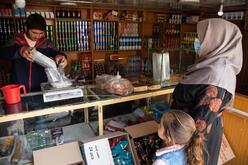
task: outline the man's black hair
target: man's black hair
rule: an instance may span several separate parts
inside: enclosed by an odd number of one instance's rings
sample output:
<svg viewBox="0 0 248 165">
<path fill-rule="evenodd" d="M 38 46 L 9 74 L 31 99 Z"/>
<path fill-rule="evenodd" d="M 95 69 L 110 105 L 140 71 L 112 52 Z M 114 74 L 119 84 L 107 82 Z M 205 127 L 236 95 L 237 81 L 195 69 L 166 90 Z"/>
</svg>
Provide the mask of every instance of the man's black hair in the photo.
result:
<svg viewBox="0 0 248 165">
<path fill-rule="evenodd" d="M 40 15 L 36 13 L 34 14 L 32 14 L 27 17 L 25 24 L 28 30 L 29 29 L 36 29 L 44 31 L 46 31 L 46 22 L 44 18 Z"/>
</svg>

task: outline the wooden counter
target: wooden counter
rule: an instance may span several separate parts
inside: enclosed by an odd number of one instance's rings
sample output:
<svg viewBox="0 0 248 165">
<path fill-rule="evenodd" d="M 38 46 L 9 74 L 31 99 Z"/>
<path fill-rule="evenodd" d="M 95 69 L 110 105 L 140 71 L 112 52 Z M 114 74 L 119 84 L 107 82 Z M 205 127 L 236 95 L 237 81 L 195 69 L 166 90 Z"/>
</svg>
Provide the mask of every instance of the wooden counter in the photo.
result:
<svg viewBox="0 0 248 165">
<path fill-rule="evenodd" d="M 85 122 L 88 123 L 88 108 L 93 107 L 98 107 L 99 131 L 99 135 L 103 135 L 103 106 L 119 103 L 124 102 L 141 99 L 170 94 L 174 92 L 174 86 L 169 87 L 165 88 L 159 90 L 136 93 L 126 96 L 119 96 L 113 95 L 113 97 L 109 98 L 102 98 L 97 95 L 94 95 L 94 91 L 90 90 L 89 89 L 90 97 L 96 97 L 96 99 L 94 100 L 83 101 L 81 102 L 79 101 L 67 104 L 68 103 L 61 103 L 61 105 L 51 106 L 48 105 L 44 108 L 38 108 L 34 110 L 30 111 L 29 109 L 23 109 L 25 110 L 19 113 L 9 114 L 8 114 L 0 116 L 0 123 L 16 120 L 22 119 L 39 116 L 62 112 L 73 111 L 79 109 L 83 109 L 86 117 L 85 118 Z M 42 97 L 42 93 L 38 93 L 38 97 Z M 89 97 L 89 95 L 88 95 L 84 97 Z M 26 96 L 29 97 L 34 97 L 32 96 Z M 3 108 L 2 111 L 4 111 Z"/>
</svg>

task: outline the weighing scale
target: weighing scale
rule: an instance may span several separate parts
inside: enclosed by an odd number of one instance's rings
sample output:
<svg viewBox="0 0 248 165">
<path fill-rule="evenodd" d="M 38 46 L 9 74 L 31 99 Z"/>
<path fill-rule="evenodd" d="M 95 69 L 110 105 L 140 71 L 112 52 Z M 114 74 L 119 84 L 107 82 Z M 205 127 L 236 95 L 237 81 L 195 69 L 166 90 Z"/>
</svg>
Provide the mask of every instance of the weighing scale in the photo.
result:
<svg viewBox="0 0 248 165">
<path fill-rule="evenodd" d="M 43 93 L 43 98 L 44 102 L 50 102 L 55 101 L 68 99 L 81 97 L 85 96 L 83 94 L 83 89 L 82 91 L 83 86 L 78 84 L 79 83 L 73 82 L 72 81 L 72 85 L 68 87 L 56 88 L 52 86 L 47 82 L 45 83 L 41 83 L 41 89 Z"/>
</svg>

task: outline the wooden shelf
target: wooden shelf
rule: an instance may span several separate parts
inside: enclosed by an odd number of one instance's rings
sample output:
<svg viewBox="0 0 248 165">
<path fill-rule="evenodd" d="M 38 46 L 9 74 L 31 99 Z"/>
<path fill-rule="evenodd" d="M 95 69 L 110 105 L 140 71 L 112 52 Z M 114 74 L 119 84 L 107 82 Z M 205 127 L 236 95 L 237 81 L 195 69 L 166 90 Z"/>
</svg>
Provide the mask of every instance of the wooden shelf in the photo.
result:
<svg viewBox="0 0 248 165">
<path fill-rule="evenodd" d="M 103 20 L 105 19 L 97 20 L 93 19 L 94 22 L 100 21 L 109 22 L 118 22 L 118 20 Z"/>
<path fill-rule="evenodd" d="M 89 19 L 75 18 L 55 18 L 55 20 L 62 21 L 92 21 Z"/>
<path fill-rule="evenodd" d="M 124 51 L 122 52 L 135 51 L 142 51 L 142 49 L 131 49 L 129 50 L 119 50 L 117 51 L 121 52 Z"/>
<path fill-rule="evenodd" d="M 120 23 L 143 23 L 139 21 L 132 21 L 122 20 L 117 21 Z"/>
<path fill-rule="evenodd" d="M 66 53 L 91 53 L 91 51 L 63 51 Z"/>
<path fill-rule="evenodd" d="M 93 52 L 115 52 L 116 51 L 117 52 L 119 50 L 93 50 Z"/>
<path fill-rule="evenodd" d="M 16 17 L 12 16 L 0 16 L 0 19 L 14 19 Z"/>
</svg>

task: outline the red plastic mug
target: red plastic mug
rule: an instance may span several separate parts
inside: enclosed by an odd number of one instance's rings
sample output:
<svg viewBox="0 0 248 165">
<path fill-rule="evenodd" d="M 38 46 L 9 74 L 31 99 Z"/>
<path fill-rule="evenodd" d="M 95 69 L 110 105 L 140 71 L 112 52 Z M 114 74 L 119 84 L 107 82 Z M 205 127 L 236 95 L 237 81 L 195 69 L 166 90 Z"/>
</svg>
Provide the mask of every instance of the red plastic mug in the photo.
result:
<svg viewBox="0 0 248 165">
<path fill-rule="evenodd" d="M 13 84 L 11 85 L 7 85 L 1 88 L 0 88 L 2 92 L 5 99 L 6 104 L 15 104 L 21 101 L 20 93 L 20 89 L 24 89 L 23 90 L 24 95 L 26 95 L 26 89 L 24 85 Z"/>
</svg>

